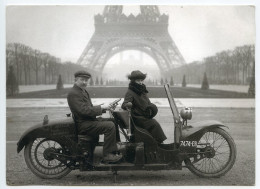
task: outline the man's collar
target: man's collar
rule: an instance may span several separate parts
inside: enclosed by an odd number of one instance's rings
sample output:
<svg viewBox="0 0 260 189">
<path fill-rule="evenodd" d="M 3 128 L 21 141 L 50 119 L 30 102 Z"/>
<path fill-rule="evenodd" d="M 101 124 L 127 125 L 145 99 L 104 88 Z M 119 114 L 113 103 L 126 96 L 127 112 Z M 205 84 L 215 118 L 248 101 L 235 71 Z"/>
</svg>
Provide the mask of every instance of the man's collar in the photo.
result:
<svg viewBox="0 0 260 189">
<path fill-rule="evenodd" d="M 82 88 L 75 84 L 74 84 L 73 88 L 75 88 L 82 91 L 86 91 L 86 88 Z"/>
</svg>

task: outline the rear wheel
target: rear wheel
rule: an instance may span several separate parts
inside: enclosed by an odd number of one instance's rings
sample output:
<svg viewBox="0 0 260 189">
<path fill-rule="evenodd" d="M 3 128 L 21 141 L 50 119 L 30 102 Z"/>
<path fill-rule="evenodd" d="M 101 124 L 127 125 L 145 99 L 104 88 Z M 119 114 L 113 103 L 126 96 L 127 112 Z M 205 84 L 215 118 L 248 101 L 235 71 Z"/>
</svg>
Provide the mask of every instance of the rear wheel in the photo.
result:
<svg viewBox="0 0 260 189">
<path fill-rule="evenodd" d="M 55 158 L 53 154 L 56 153 L 64 153 L 69 150 L 64 145 L 57 141 L 52 139 L 40 138 L 38 138 L 33 141 L 29 142 L 26 146 L 24 152 L 25 160 L 28 167 L 33 173 L 39 177 L 44 178 L 53 179 L 60 178 L 68 174 L 71 170 L 63 163 Z"/>
<path fill-rule="evenodd" d="M 226 173 L 231 169 L 235 162 L 236 156 L 236 147 L 234 142 L 232 138 L 225 130 L 218 128 L 214 128 L 206 131 L 201 138 L 198 143 L 197 150 L 197 155 L 192 156 L 184 161 L 188 169 L 195 174 L 201 177 L 218 177 L 222 176 Z"/>
</svg>

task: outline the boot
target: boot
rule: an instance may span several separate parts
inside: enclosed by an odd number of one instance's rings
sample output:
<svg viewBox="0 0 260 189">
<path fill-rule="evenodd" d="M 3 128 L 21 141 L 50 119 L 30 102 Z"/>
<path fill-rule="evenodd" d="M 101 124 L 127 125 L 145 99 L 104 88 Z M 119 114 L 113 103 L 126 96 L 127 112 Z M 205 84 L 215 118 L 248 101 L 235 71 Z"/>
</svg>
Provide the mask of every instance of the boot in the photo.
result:
<svg viewBox="0 0 260 189">
<path fill-rule="evenodd" d="M 117 154 L 109 153 L 105 155 L 103 159 L 104 162 L 107 163 L 115 163 L 121 160 L 122 159 L 122 155 L 120 153 L 119 155 Z"/>
</svg>

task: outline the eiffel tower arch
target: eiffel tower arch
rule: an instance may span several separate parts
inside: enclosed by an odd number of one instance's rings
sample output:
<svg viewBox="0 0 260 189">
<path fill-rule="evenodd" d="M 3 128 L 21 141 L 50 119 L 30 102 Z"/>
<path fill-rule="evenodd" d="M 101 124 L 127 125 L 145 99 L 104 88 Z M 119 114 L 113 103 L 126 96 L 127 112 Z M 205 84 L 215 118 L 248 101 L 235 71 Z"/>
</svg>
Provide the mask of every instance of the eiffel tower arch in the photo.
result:
<svg viewBox="0 0 260 189">
<path fill-rule="evenodd" d="M 140 5 L 140 13 L 135 17 L 132 13 L 128 16 L 122 13 L 123 6 L 105 6 L 103 14 L 94 15 L 95 31 L 77 62 L 79 64 L 100 74 L 103 70 L 108 60 L 114 55 L 122 51 L 129 50 L 138 50 L 146 53 L 154 59 L 160 70 L 161 74 L 167 74 L 168 71 L 172 69 L 180 66 L 186 63 L 184 59 L 170 35 L 168 31 L 168 15 L 160 14 L 158 7 L 154 6 Z"/>
</svg>

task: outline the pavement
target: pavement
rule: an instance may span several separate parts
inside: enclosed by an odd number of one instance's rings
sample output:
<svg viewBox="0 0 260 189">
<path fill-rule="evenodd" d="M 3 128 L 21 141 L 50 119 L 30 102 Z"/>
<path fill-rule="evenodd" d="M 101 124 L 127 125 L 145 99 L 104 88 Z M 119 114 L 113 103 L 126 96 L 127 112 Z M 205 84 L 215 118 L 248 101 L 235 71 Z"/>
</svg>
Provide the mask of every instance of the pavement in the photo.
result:
<svg viewBox="0 0 260 189">
<path fill-rule="evenodd" d="M 174 100 L 176 101 L 175 102 L 178 107 L 187 107 L 208 108 L 212 107 L 217 108 L 255 108 L 255 99 L 234 99 L 226 98 L 228 99 L 223 98 L 213 99 L 191 98 L 178 98 Z M 6 102 L 6 107 L 9 108 L 34 107 L 68 107 L 67 101 L 65 98 L 55 99 L 39 99 L 33 98 L 31 99 L 7 99 Z M 155 104 L 159 107 L 169 107 L 168 99 L 166 98 L 150 98 L 151 102 Z M 104 103 L 110 103 L 117 99 L 115 98 L 92 98 L 92 102 L 94 105 L 98 105 Z M 123 98 L 119 103 L 120 106 L 123 101 Z"/>
</svg>

